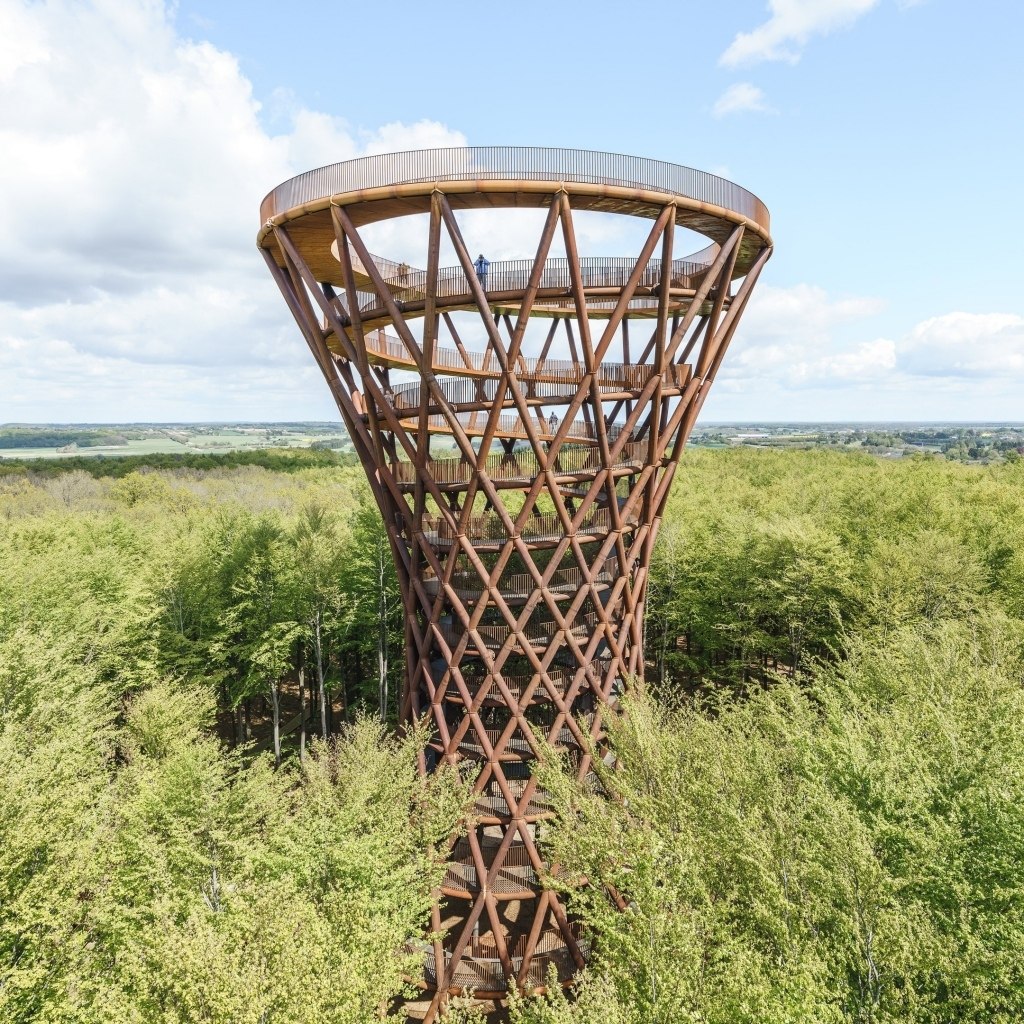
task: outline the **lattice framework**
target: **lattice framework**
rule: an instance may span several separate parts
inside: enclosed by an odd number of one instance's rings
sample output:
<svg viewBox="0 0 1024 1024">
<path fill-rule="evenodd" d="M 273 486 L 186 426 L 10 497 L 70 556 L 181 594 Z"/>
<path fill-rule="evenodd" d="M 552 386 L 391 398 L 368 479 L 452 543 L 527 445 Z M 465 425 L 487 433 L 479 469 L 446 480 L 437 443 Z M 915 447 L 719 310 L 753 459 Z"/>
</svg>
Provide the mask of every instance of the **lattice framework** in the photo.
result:
<svg viewBox="0 0 1024 1024">
<path fill-rule="evenodd" d="M 654 221 L 631 271 L 614 296 L 587 285 L 573 220 L 573 185 L 552 185 L 532 268 L 520 293 L 503 292 L 499 308 L 478 274 L 443 183 L 431 188 L 422 299 L 406 310 L 404 274 L 386 279 L 353 218 L 356 202 L 331 201 L 329 215 L 342 286 L 319 280 L 286 218 L 267 224 L 262 254 L 334 395 L 383 515 L 405 604 L 407 658 L 402 718 L 430 720 L 434 741 L 419 766 L 426 773 L 439 761 L 478 764 L 476 826 L 454 845 L 448 874 L 433 910 L 425 987 L 432 993 L 426 1017 L 432 1020 L 448 993 L 473 988 L 478 995 L 500 997 L 513 981 L 524 992 L 542 987 L 549 962 L 564 981 L 586 962 L 587 946 L 558 895 L 541 884 L 548 866 L 537 845 L 538 826 L 550 812 L 530 768 L 541 749 L 536 733 L 568 753 L 582 783 L 596 783 L 592 751 L 603 752 L 602 716 L 629 679 L 643 676 L 642 621 L 651 550 L 680 455 L 772 246 L 737 217 L 703 271 L 678 288 L 673 279 L 673 249 L 681 202 L 675 195 L 644 211 Z M 553 240 L 560 233 L 568 269 L 568 312 L 553 315 L 541 293 Z M 657 303 L 649 337 L 635 362 L 630 362 L 630 317 L 642 280 Z M 482 356 L 468 353 L 450 313 L 475 310 L 487 341 Z M 539 357 L 524 357 L 527 329 L 534 314 L 552 317 Z M 466 287 L 461 292 L 449 270 L 438 288 L 442 239 L 454 248 Z M 459 461 L 433 458 L 431 440 L 450 437 Z M 389 370 L 404 366 L 417 370 L 419 383 L 395 387 Z M 549 355 L 561 327 L 571 356 L 564 365 Z M 465 366 L 441 353 L 444 330 Z M 620 344 L 624 363 L 608 364 L 614 342 Z M 745 271 L 736 273 L 746 234 Z"/>
</svg>

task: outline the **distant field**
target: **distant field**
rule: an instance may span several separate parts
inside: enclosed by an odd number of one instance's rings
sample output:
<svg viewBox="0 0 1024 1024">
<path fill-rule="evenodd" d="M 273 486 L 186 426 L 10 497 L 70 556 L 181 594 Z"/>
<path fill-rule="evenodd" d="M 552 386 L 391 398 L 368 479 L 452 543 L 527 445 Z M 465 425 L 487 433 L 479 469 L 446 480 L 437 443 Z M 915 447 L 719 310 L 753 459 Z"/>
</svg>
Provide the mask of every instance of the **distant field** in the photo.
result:
<svg viewBox="0 0 1024 1024">
<path fill-rule="evenodd" d="M 130 440 L 126 445 L 81 447 L 68 452 L 60 452 L 54 447 L 14 448 L 0 448 L 0 459 L 59 459 L 71 457 L 120 456 L 134 456 L 155 454 L 216 453 L 267 448 L 307 447 L 313 440 L 324 440 L 323 435 L 289 435 L 268 440 L 265 436 L 235 432 L 219 434 L 206 434 L 195 436 L 187 443 L 181 443 L 166 437 L 149 438 L 141 440 Z M 337 438 L 340 447 L 343 443 L 343 438 Z"/>
</svg>

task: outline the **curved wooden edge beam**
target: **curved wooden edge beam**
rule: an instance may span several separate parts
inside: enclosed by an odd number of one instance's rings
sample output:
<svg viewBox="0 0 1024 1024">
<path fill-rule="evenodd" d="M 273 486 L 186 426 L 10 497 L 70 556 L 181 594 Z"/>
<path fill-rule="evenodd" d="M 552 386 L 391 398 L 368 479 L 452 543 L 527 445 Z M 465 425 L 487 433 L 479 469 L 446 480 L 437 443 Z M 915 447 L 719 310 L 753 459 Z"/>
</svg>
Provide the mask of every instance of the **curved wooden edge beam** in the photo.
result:
<svg viewBox="0 0 1024 1024">
<path fill-rule="evenodd" d="M 342 285 L 330 213 L 331 206 L 345 207 L 355 227 L 388 219 L 430 212 L 433 193 L 442 191 L 452 209 L 546 208 L 562 193 L 572 196 L 573 208 L 656 219 L 667 203 L 675 207 L 675 222 L 722 245 L 737 225 L 745 228 L 733 275 L 743 277 L 763 247 L 771 245 L 769 212 L 754 194 L 720 177 L 669 163 L 600 152 L 501 147 L 414 151 L 348 161 L 311 171 L 282 183 L 263 199 L 257 245 L 270 251 L 280 266 L 285 262 L 274 240 L 274 228 L 286 224 L 296 245 L 318 280 Z M 570 173 L 552 171 L 562 160 L 575 169 Z"/>
</svg>

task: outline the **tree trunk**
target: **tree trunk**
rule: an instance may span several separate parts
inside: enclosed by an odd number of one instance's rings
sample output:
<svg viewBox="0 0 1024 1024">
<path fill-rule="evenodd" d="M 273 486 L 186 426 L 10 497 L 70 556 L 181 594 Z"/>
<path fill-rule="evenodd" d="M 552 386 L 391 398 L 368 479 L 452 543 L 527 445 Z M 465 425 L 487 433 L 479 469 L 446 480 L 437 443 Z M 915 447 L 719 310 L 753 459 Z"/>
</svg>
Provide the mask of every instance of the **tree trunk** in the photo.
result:
<svg viewBox="0 0 1024 1024">
<path fill-rule="evenodd" d="M 304 666 L 300 665 L 298 675 L 298 684 L 300 703 L 300 765 L 304 764 L 306 741 L 306 698 Z"/>
<path fill-rule="evenodd" d="M 386 721 L 388 692 L 387 687 L 387 666 L 386 643 L 382 634 L 384 630 L 379 628 L 377 649 L 379 684 L 378 691 L 380 716 L 382 723 Z"/>
<path fill-rule="evenodd" d="M 366 677 L 363 664 L 363 652 L 357 647 L 354 653 L 354 672 L 352 677 L 355 681 L 353 688 L 354 692 L 351 698 L 357 701 L 362 702 L 364 698 L 362 684 Z"/>
<path fill-rule="evenodd" d="M 276 678 L 270 681 L 270 690 L 272 702 L 273 716 L 273 739 L 275 758 L 275 765 L 279 768 L 281 761 L 280 720 L 280 697 L 278 681 Z"/>
<path fill-rule="evenodd" d="M 318 608 L 314 618 L 314 634 L 313 634 L 320 712 L 321 731 L 322 739 L 326 741 L 327 735 L 326 701 L 324 683 L 322 638 L 321 633 L 321 614 Z"/>
<path fill-rule="evenodd" d="M 385 588 L 385 567 L 383 558 L 379 556 L 378 565 L 378 588 L 379 586 L 377 648 L 379 688 L 379 710 L 382 723 L 386 723 L 388 694 L 387 679 L 387 604 Z"/>
<path fill-rule="evenodd" d="M 315 673 L 313 673 L 308 681 L 307 692 L 307 698 L 309 709 L 309 717 L 311 722 L 315 721 L 317 705 L 317 692 L 315 678 Z"/>
<path fill-rule="evenodd" d="M 343 722 L 347 723 L 350 721 L 349 714 L 349 704 L 350 700 L 349 687 L 349 679 L 351 675 L 351 657 L 344 652 L 339 654 L 339 692 L 342 702 L 341 716 Z"/>
</svg>

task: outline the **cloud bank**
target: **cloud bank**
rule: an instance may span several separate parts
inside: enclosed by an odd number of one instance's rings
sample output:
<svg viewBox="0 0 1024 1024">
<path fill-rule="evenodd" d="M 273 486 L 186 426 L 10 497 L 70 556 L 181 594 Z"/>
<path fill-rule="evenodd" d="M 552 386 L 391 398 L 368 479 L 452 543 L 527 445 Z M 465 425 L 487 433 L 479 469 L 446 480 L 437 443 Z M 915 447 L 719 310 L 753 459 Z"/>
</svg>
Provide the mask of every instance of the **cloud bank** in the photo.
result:
<svg viewBox="0 0 1024 1024">
<path fill-rule="evenodd" d="M 897 337 L 871 336 L 862 325 L 885 309 L 881 301 L 867 297 L 831 298 L 823 289 L 806 284 L 780 289 L 762 283 L 754 294 L 708 405 L 708 415 L 716 419 L 785 418 L 789 410 L 818 406 L 820 419 L 972 419 L 1021 420 L 1020 394 L 1024 393 L 1024 317 L 1014 314 L 953 311 L 921 321 Z"/>
<path fill-rule="evenodd" d="M 287 131 L 271 136 L 260 123 L 260 106 L 232 54 L 178 37 L 161 2 L 80 4 L 60 0 L 44 5 L 5 4 L 0 59 L 0 151 L 19 157 L 0 162 L 0 192 L 13 198 L 0 222 L 0 375 L 17 384 L 0 399 L 0 421 L 204 418 L 334 418 L 336 414 L 255 248 L 259 200 L 270 187 L 307 167 L 394 148 L 465 145 L 464 135 L 436 122 L 385 125 L 370 133 L 358 133 L 341 119 L 302 108 L 291 110 Z"/>
</svg>

